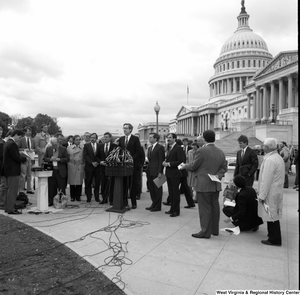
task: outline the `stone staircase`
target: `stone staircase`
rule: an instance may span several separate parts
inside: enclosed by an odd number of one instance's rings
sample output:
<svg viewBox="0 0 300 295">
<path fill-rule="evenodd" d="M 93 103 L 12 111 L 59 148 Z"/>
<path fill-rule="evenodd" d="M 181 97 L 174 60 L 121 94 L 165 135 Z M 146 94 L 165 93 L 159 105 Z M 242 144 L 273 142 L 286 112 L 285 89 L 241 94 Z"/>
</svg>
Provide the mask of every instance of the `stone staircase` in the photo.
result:
<svg viewBox="0 0 300 295">
<path fill-rule="evenodd" d="M 253 148 L 256 145 L 260 145 L 263 143 L 255 137 L 254 127 L 250 126 L 242 131 L 236 132 L 231 132 L 226 136 L 219 140 L 215 140 L 215 145 L 219 148 L 224 152 L 226 156 L 236 156 L 237 151 L 239 150 L 239 146 L 237 140 L 240 135 L 244 135 L 248 137 L 249 143 L 249 147 Z"/>
</svg>

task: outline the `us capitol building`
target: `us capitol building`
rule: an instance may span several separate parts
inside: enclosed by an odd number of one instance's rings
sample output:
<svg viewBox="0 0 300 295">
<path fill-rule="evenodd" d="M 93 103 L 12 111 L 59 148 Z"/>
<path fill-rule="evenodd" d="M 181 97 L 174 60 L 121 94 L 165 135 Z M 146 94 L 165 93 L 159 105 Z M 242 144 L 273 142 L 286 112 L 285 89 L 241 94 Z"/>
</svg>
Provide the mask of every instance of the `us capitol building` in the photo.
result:
<svg viewBox="0 0 300 295">
<path fill-rule="evenodd" d="M 235 32 L 225 43 L 221 49 L 220 55 L 214 64 L 214 75 L 209 79 L 210 97 L 205 105 L 197 106 L 182 106 L 174 119 L 169 124 L 169 132 L 177 133 L 180 138 L 185 137 L 192 139 L 208 129 L 213 129 L 216 133 L 216 139 L 221 139 L 233 133 L 242 132 L 261 141 L 268 137 L 273 137 L 298 147 L 298 50 L 281 52 L 274 57 L 269 53 L 267 45 L 263 38 L 253 32 L 249 25 L 249 16 L 242 0 L 241 11 L 237 18 L 238 26 Z M 140 124 L 138 130 L 143 137 L 146 125 Z"/>
</svg>

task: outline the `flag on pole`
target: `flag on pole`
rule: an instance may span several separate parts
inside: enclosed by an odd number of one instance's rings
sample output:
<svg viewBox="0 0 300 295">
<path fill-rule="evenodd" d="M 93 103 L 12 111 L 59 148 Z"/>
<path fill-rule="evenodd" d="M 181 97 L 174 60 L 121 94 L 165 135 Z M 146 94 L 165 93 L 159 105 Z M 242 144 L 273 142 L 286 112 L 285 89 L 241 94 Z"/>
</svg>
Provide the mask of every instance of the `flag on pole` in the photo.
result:
<svg viewBox="0 0 300 295">
<path fill-rule="evenodd" d="M 189 94 L 189 86 L 187 84 L 187 94 Z"/>
</svg>

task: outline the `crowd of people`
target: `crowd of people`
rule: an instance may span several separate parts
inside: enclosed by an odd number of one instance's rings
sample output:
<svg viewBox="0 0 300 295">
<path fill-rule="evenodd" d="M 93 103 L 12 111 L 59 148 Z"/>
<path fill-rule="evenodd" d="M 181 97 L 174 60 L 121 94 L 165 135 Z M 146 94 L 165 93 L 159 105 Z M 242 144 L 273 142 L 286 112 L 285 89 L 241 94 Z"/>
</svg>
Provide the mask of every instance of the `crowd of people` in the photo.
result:
<svg viewBox="0 0 300 295">
<path fill-rule="evenodd" d="M 69 185 L 71 202 L 82 201 L 83 183 L 86 202 L 90 203 L 93 199 L 101 204 L 113 204 L 114 194 L 114 177 L 106 174 L 107 157 L 118 148 L 129 151 L 132 158 L 132 175 L 123 177 L 123 199 L 126 210 L 136 209 L 142 190 L 142 174 L 145 157 L 147 161 L 146 175 L 147 179 L 147 188 L 150 194 L 151 204 L 144 209 L 154 212 L 162 211 L 162 204 L 171 207 L 165 213 L 172 217 L 180 217 L 180 194 L 184 194 L 187 204 L 184 208 L 192 208 L 198 203 L 200 231 L 191 236 L 195 238 L 208 238 L 219 235 L 220 211 L 219 194 L 222 189 L 221 180 L 227 171 L 227 162 L 223 151 L 215 146 L 215 131 L 207 130 L 194 141 L 184 138 L 180 141 L 175 133 L 168 133 L 165 146 L 159 143 L 160 135 L 154 132 L 149 134 L 149 146 L 146 153 L 141 145 L 138 134 L 132 134 L 133 126 L 129 123 L 124 123 L 123 128 L 124 135 L 114 140 L 111 132 L 106 132 L 100 140 L 97 134 L 86 132 L 83 137 L 79 135 L 71 135 L 65 138 L 60 132 L 50 137 L 47 125 L 42 125 L 39 133 L 32 139 L 30 126 L 20 130 L 13 130 L 2 140 L 3 131 L 0 127 L 0 209 L 4 209 L 9 214 L 21 214 L 14 206 L 18 193 L 22 191 L 32 195 L 34 189 L 32 180 L 31 169 L 34 162 L 32 155 L 37 154 L 39 167 L 53 171 L 52 176 L 48 178 L 48 205 L 52 207 L 54 198 L 58 194 L 66 194 L 67 185 Z M 283 189 L 289 185 L 287 175 L 291 168 L 291 159 L 296 166 L 296 175 L 294 188 L 298 190 L 298 151 L 293 149 L 293 159 L 285 141 L 278 144 L 275 138 L 266 138 L 259 152 L 248 146 L 248 138 L 242 134 L 237 140 L 240 149 L 237 153 L 233 180 L 231 184 L 234 188 L 234 206 L 223 206 L 223 213 L 229 218 L 224 221 L 239 227 L 241 231 L 257 231 L 263 220 L 258 215 L 258 207 L 262 206 L 267 214 L 262 218 L 267 221 L 268 231 L 268 239 L 261 242 L 268 245 L 281 245 L 281 236 L 279 220 L 282 210 Z M 162 183 L 167 182 L 168 198 L 163 202 Z M 252 188 L 258 170 L 258 192 Z"/>
</svg>

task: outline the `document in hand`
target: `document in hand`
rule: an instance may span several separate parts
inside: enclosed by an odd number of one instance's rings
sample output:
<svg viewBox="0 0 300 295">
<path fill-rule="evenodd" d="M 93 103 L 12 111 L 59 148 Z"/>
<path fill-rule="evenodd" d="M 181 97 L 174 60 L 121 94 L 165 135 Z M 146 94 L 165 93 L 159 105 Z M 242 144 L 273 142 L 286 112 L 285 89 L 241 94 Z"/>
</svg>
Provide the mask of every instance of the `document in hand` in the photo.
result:
<svg viewBox="0 0 300 295">
<path fill-rule="evenodd" d="M 224 207 L 225 206 L 235 207 L 236 203 L 231 201 L 232 200 L 226 199 L 224 203 Z"/>
<path fill-rule="evenodd" d="M 208 175 L 212 181 L 221 183 L 221 182 L 218 177 L 219 176 L 215 175 L 208 174 Z"/>
<path fill-rule="evenodd" d="M 21 154 L 32 160 L 34 160 L 34 152 L 32 152 L 20 151 L 20 155 Z"/>
<path fill-rule="evenodd" d="M 161 177 L 162 178 L 158 178 L 158 177 L 153 180 L 153 181 L 158 188 L 162 186 L 166 181 L 167 179 L 165 175 L 163 173 Z"/>
</svg>

